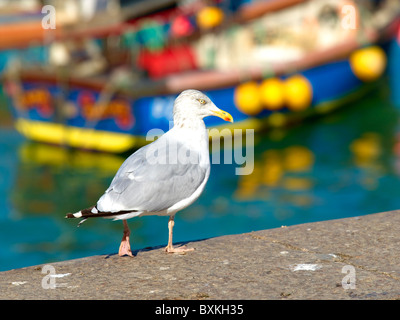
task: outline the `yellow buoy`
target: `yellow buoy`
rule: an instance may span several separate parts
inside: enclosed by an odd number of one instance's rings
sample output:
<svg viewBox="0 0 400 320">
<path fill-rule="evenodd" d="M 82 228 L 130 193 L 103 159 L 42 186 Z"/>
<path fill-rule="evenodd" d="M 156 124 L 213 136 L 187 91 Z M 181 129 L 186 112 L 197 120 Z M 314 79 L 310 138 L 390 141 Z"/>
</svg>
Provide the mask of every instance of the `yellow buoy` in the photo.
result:
<svg viewBox="0 0 400 320">
<path fill-rule="evenodd" d="M 259 87 L 257 83 L 253 81 L 251 81 L 239 85 L 235 90 L 234 100 L 237 107 L 240 111 L 248 115 L 255 115 L 261 112 L 263 108 L 261 103 L 259 91 Z"/>
<path fill-rule="evenodd" d="M 270 78 L 263 81 L 260 86 L 260 98 L 262 103 L 266 109 L 274 111 L 274 110 L 278 110 L 282 108 L 284 104 L 284 87 L 283 83 L 280 79 L 274 78 Z"/>
<path fill-rule="evenodd" d="M 312 99 L 312 87 L 308 80 L 304 76 L 300 75 L 295 75 L 285 80 L 284 85 L 284 89 L 285 101 L 288 108 L 294 111 L 301 111 L 305 109 L 310 106 Z"/>
<path fill-rule="evenodd" d="M 375 80 L 381 76 L 385 69 L 387 60 L 385 53 L 383 49 L 377 46 L 371 46 L 371 47 L 360 49 L 352 53 L 349 59 L 352 70 L 355 75 L 361 80 L 366 82 Z"/>
<path fill-rule="evenodd" d="M 215 27 L 219 25 L 220 25 L 224 18 L 224 14 L 222 10 L 216 7 L 203 7 L 197 15 L 196 21 L 200 28 L 205 29 L 207 29 Z"/>
</svg>

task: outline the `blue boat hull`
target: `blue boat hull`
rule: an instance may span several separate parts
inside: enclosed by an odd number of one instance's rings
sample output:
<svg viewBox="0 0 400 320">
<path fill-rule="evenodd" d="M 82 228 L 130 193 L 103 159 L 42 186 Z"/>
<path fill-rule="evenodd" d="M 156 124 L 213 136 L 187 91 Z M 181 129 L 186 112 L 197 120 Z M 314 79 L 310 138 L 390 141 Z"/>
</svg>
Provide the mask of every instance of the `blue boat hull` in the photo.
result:
<svg viewBox="0 0 400 320">
<path fill-rule="evenodd" d="M 57 83 L 30 80 L 22 82 L 17 95 L 8 85 L 8 92 L 13 98 L 13 108 L 19 130 L 30 139 L 51 143 L 68 145 L 80 148 L 112 152 L 122 152 L 139 146 L 147 142 L 149 133 L 155 128 L 167 132 L 172 124 L 172 112 L 174 100 L 179 93 L 138 97 L 133 98 L 129 94 L 117 93 L 104 105 L 99 104 L 101 91 L 86 86 L 72 87 L 65 93 Z M 350 59 L 342 59 L 294 73 L 302 77 L 310 86 L 311 101 L 303 110 L 297 111 L 284 105 L 278 110 L 263 108 L 256 114 L 248 114 L 238 107 L 237 97 L 239 84 L 216 89 L 203 90 L 219 107 L 232 115 L 235 122 L 231 124 L 222 123 L 221 119 L 214 117 L 205 118 L 207 127 L 264 129 L 270 126 L 285 125 L 294 119 L 299 120 L 312 114 L 327 112 L 341 105 L 368 87 L 372 81 L 365 82 L 356 75 Z M 294 74 L 284 74 L 276 78 L 283 82 Z M 59 104 L 60 97 L 64 97 L 63 104 Z M 277 117 L 281 121 L 275 121 Z"/>
</svg>

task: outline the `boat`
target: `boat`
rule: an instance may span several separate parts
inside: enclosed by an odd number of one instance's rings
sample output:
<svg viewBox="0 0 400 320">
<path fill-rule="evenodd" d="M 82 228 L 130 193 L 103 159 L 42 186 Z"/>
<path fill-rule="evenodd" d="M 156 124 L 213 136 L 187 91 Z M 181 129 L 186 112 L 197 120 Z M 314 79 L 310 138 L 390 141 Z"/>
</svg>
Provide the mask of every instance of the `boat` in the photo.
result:
<svg viewBox="0 0 400 320">
<path fill-rule="evenodd" d="M 306 1 L 296 0 L 247 1 L 239 5 L 234 1 L 215 1 L 214 5 L 203 5 L 197 1 L 180 4 L 175 1 L 161 1 L 166 8 L 148 6 L 142 10 L 121 10 L 126 16 L 109 29 L 103 28 L 101 33 L 82 31 L 59 37 L 65 40 L 52 43 L 52 50 L 59 53 L 53 67 L 32 68 L 21 64 L 11 70 L 3 77 L 6 93 L 10 97 L 16 128 L 29 139 L 47 143 L 98 151 L 121 153 L 154 140 L 154 136 L 166 131 L 171 127 L 173 102 L 177 95 L 185 89 L 198 89 L 208 95 L 216 105 L 230 113 L 236 121 L 229 125 L 213 117 L 205 119 L 212 138 L 231 132 L 242 132 L 246 130 L 263 130 L 297 123 L 316 115 L 327 113 L 356 99 L 373 88 L 385 74 L 388 57 L 388 45 L 400 30 L 400 4 L 394 0 L 377 4 L 373 1 L 348 1 L 346 6 L 334 0 Z M 90 35 L 89 42 L 106 44 L 105 52 L 112 53 L 105 66 L 95 49 L 94 58 L 79 64 L 63 63 L 64 50 L 59 46 L 72 39 L 78 42 Z"/>
</svg>

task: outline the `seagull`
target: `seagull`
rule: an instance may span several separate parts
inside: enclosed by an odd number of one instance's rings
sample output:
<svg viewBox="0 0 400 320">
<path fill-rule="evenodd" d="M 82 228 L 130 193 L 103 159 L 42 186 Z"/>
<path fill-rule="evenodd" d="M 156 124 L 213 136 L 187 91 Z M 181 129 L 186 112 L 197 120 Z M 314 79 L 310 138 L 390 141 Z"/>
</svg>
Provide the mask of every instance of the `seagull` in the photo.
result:
<svg viewBox="0 0 400 320">
<path fill-rule="evenodd" d="M 174 248 L 172 240 L 175 214 L 190 205 L 199 198 L 204 189 L 210 174 L 209 143 L 208 133 L 203 118 L 209 116 L 216 116 L 233 123 L 232 115 L 220 109 L 203 93 L 197 90 L 190 89 L 182 92 L 175 100 L 173 110 L 173 127 L 153 142 L 139 149 L 127 158 L 118 170 L 109 187 L 95 205 L 75 213 L 68 213 L 65 218 L 81 218 L 79 225 L 87 219 L 99 217 L 122 220 L 124 229 L 119 251 L 120 256 L 127 255 L 133 257 L 130 246 L 130 230 L 126 220 L 135 217 L 150 215 L 169 216 L 168 227 L 169 231 L 168 244 L 164 250 L 168 253 L 180 253 L 195 250 L 184 246 Z"/>
</svg>

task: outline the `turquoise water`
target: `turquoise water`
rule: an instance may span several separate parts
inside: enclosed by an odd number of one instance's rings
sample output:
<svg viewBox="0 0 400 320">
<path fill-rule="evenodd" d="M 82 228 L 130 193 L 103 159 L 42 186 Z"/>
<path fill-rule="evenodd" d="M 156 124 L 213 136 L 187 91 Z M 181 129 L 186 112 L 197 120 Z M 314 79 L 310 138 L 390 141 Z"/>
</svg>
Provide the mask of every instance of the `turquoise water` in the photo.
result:
<svg viewBox="0 0 400 320">
<path fill-rule="evenodd" d="M 179 242 L 303 223 L 369 214 L 400 208 L 400 130 L 397 110 L 389 103 L 386 83 L 367 96 L 332 113 L 287 130 L 281 130 L 255 135 L 255 170 L 250 176 L 235 176 L 235 164 L 213 165 L 209 182 L 200 199 L 194 204 L 177 215 L 174 231 L 174 241 Z M 66 150 L 58 147 L 28 142 L 13 129 L 4 105 L 1 110 L 0 134 L 0 271 L 33 265 L 100 254 L 112 254 L 117 252 L 122 233 L 122 223 L 99 219 L 88 220 L 77 229 L 77 221 L 64 219 L 65 213 L 76 211 L 94 204 L 109 184 L 116 171 L 127 155 L 122 156 Z M 132 249 L 158 245 L 166 245 L 168 233 L 167 224 L 168 218 L 152 216 L 132 219 L 128 221 L 132 231 Z"/>
</svg>

